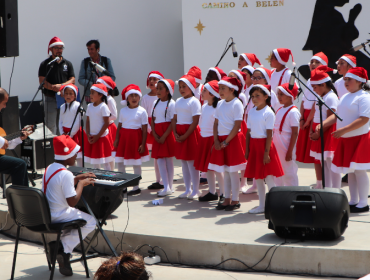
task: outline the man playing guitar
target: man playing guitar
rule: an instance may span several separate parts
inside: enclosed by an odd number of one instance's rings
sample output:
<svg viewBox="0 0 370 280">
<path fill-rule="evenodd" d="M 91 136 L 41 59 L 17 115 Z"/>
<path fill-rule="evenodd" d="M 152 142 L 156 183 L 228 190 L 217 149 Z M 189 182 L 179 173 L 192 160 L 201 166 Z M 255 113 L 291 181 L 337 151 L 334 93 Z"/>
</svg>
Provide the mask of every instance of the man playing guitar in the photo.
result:
<svg viewBox="0 0 370 280">
<path fill-rule="evenodd" d="M 0 173 L 10 174 L 12 179 L 12 184 L 16 185 L 25 186 L 29 186 L 27 171 L 27 165 L 25 161 L 21 159 L 4 155 L 0 155 Z M 0 136 L 0 145 L 1 149 L 14 149 L 18 144 L 22 143 L 22 140 L 26 139 L 31 132 L 26 131 L 22 131 L 22 136 L 13 140 L 9 141 Z M 9 96 L 5 89 L 0 87 L 0 111 L 5 108 L 9 98 Z"/>
</svg>

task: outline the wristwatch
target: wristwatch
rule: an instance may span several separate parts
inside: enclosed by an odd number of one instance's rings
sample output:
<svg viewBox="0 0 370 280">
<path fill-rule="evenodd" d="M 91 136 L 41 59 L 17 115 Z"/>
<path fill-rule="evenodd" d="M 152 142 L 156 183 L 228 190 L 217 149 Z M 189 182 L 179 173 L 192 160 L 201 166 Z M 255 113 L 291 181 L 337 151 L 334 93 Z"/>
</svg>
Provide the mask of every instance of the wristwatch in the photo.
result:
<svg viewBox="0 0 370 280">
<path fill-rule="evenodd" d="M 222 143 L 224 146 L 228 146 L 229 144 L 230 143 L 226 143 L 224 140 Z"/>
</svg>

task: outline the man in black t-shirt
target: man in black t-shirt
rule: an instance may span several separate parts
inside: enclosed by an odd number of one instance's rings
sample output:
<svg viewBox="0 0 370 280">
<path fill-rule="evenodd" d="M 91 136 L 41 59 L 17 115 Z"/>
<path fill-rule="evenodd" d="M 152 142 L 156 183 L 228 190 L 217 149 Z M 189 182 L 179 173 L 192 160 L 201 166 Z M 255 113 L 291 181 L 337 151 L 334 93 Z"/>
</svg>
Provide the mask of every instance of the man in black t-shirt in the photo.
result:
<svg viewBox="0 0 370 280">
<path fill-rule="evenodd" d="M 41 83 L 52 65 L 53 67 L 48 75 L 44 85 L 43 93 L 45 96 L 45 101 L 44 105 L 45 117 L 46 126 L 50 129 L 53 134 L 59 134 L 58 129 L 59 110 L 57 107 L 57 98 L 61 98 L 63 97 L 56 94 L 59 92 L 61 86 L 65 84 L 75 84 L 75 76 L 72 64 L 71 62 L 62 57 L 64 47 L 64 43 L 57 37 L 53 37 L 49 43 L 48 52 L 51 51 L 52 55 L 47 59 L 43 61 L 40 65 L 38 74 L 39 78 L 39 83 Z M 50 62 L 57 57 L 61 58 L 58 62 L 54 62 L 51 66 L 47 64 Z"/>
</svg>

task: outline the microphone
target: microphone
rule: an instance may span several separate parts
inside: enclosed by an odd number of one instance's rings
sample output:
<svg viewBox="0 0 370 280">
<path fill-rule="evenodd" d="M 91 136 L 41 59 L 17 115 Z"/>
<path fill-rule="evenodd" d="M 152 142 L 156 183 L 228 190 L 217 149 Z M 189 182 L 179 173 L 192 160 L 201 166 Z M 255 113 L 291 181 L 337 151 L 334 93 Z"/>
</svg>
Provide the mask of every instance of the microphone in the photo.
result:
<svg viewBox="0 0 370 280">
<path fill-rule="evenodd" d="M 54 59 L 47 64 L 48 65 L 49 65 L 60 60 L 61 59 L 57 56 L 58 57 L 54 57 L 56 58 Z"/>
<path fill-rule="evenodd" d="M 358 51 L 363 48 L 364 48 L 366 44 L 370 42 L 370 40 L 366 41 L 368 42 L 362 43 L 356 46 L 351 48 L 351 51 Z"/>
<path fill-rule="evenodd" d="M 98 64 L 93 62 L 94 61 L 90 61 L 93 66 L 94 68 L 95 66 L 95 69 L 101 73 L 105 74 L 103 75 L 111 76 L 111 75 L 105 68 Z"/>
<path fill-rule="evenodd" d="M 292 90 L 294 86 L 295 82 L 295 71 L 296 67 L 294 67 L 294 68 L 289 81 L 289 90 Z"/>
<path fill-rule="evenodd" d="M 233 57 L 238 57 L 238 54 L 236 48 L 236 44 L 234 42 L 232 37 L 231 36 L 232 44 L 232 49 Z"/>
</svg>

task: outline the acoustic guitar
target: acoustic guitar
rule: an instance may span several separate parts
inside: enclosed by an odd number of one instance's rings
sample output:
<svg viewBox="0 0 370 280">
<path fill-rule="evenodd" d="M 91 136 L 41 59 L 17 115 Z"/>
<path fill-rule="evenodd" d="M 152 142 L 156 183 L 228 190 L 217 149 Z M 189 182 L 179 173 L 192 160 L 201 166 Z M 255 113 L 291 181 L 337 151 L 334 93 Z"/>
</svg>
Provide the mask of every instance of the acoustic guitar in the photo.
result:
<svg viewBox="0 0 370 280">
<path fill-rule="evenodd" d="M 23 130 L 7 135 L 4 129 L 0 127 L 0 136 L 9 141 L 13 140 L 19 137 L 23 136 L 23 132 L 30 132 L 32 135 L 33 131 L 34 133 L 35 127 L 34 125 L 26 125 Z M 6 149 L 0 149 L 0 155 L 4 155 L 6 151 L 4 150 Z"/>
</svg>

